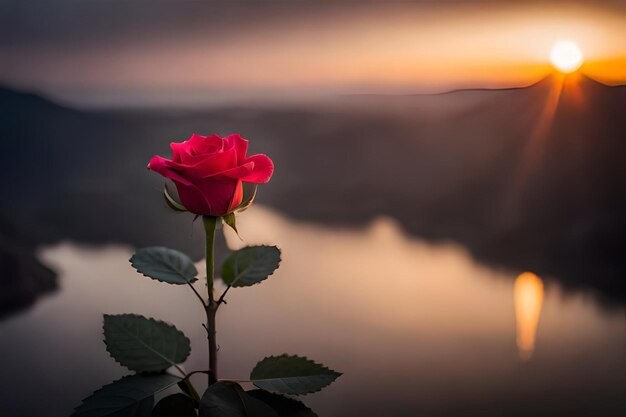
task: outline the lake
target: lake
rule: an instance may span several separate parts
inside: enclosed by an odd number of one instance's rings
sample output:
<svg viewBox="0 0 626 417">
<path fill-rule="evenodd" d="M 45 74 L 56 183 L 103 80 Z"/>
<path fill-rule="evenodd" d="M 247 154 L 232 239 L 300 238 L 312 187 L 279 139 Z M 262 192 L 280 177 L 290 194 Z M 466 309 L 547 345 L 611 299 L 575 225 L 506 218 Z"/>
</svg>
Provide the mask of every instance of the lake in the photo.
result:
<svg viewBox="0 0 626 417">
<path fill-rule="evenodd" d="M 234 248 L 247 244 L 275 243 L 284 251 L 280 270 L 259 286 L 231 290 L 218 319 L 221 372 L 223 378 L 246 379 L 255 363 L 265 356 L 285 352 L 309 356 L 345 374 L 327 389 L 300 399 L 321 416 L 513 415 L 622 415 L 626 408 L 625 383 L 625 308 L 606 309 L 583 292 L 565 294 L 555 282 L 544 285 L 541 277 L 518 276 L 525 271 L 494 269 L 474 259 L 464 247 L 453 243 L 433 244 L 408 235 L 397 221 L 381 216 L 365 227 L 332 227 L 290 219 L 277 211 L 258 205 L 238 217 L 243 242 L 227 231 L 228 244 Z M 22 416 L 31 415 L 64 416 L 94 389 L 121 376 L 125 371 L 109 357 L 102 342 L 102 313 L 134 312 L 172 322 L 192 339 L 192 354 L 185 368 L 204 370 L 207 350 L 202 311 L 189 288 L 157 283 L 134 272 L 128 261 L 133 249 L 126 245 L 86 245 L 67 241 L 41 248 L 37 256 L 59 273 L 60 290 L 39 300 L 32 309 L 0 322 L 0 355 L 4 361 L 5 376 L 0 393 L 3 415 Z M 194 381 L 201 386 L 204 377 Z"/>
<path fill-rule="evenodd" d="M 190 214 L 172 214 L 162 199 L 163 179 L 145 168 L 152 154 L 169 155 L 168 142 L 185 140 L 193 133 L 240 133 L 250 140 L 251 153 L 268 153 L 277 167 L 271 182 L 260 187 L 256 203 L 237 220 L 243 241 L 228 233 L 229 247 L 259 243 L 279 245 L 284 259 L 277 273 L 258 286 L 231 290 L 218 319 L 221 371 L 223 378 L 245 379 L 258 359 L 283 352 L 308 356 L 344 374 L 329 388 L 301 399 L 322 417 L 369 416 L 626 416 L 626 262 L 625 253 L 626 167 L 626 87 L 609 87 L 583 77 L 564 84 L 557 101 L 552 100 L 556 78 L 550 77 L 526 89 L 466 90 L 441 95 L 340 97 L 324 103 L 234 105 L 202 109 L 120 109 L 89 111 L 67 108 L 31 94 L 0 88 L 0 167 L 6 180 L 0 190 L 0 353 L 6 373 L 0 385 L 0 415 L 65 417 L 89 393 L 125 373 L 108 355 L 102 340 L 102 313 L 139 313 L 174 323 L 193 340 L 187 369 L 205 369 L 207 352 L 202 310 L 188 287 L 173 287 L 139 276 L 127 262 L 135 247 L 162 245 L 184 251 L 201 264 L 203 253 L 203 230 Z M 220 239 L 216 257 L 224 259 L 226 244 Z"/>
</svg>

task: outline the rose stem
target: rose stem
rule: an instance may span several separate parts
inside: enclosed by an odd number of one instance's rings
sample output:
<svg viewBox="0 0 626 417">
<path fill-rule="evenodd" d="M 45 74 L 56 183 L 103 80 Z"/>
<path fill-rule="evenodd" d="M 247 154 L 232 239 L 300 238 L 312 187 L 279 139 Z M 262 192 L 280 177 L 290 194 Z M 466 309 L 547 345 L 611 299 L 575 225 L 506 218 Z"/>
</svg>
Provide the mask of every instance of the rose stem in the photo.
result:
<svg viewBox="0 0 626 417">
<path fill-rule="evenodd" d="M 208 298 L 208 302 L 205 309 L 207 318 L 207 334 L 209 349 L 209 370 L 208 381 L 209 385 L 213 384 L 217 382 L 217 352 L 216 329 L 216 315 L 218 304 L 214 298 L 214 256 L 215 232 L 218 218 L 211 216 L 203 216 L 203 220 L 206 236 L 206 267 Z"/>
</svg>

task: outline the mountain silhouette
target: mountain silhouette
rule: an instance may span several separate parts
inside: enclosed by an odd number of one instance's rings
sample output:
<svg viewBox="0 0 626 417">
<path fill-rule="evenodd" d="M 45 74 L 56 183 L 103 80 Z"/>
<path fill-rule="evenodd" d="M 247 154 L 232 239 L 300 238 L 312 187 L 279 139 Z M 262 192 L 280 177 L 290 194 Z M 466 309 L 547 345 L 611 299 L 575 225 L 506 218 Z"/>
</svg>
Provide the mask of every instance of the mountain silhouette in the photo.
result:
<svg viewBox="0 0 626 417">
<path fill-rule="evenodd" d="M 623 259 L 625 227 L 622 218 L 626 208 L 626 143 L 626 121 L 622 114 L 626 104 L 626 87 L 609 87 L 583 76 L 551 76 L 526 88 L 494 90 L 460 90 L 446 94 L 410 96 L 352 96 L 322 103 L 284 106 L 244 105 L 192 110 L 136 110 L 82 111 L 63 107 L 35 95 L 0 88 L 0 132 L 4 148 L 0 158 L 5 181 L 1 189 L 2 211 L 16 229 L 41 244 L 70 239 L 88 243 L 120 242 L 139 246 L 165 244 L 201 256 L 201 233 L 191 233 L 190 216 L 171 216 L 161 199 L 162 179 L 146 171 L 146 163 L 153 154 L 169 155 L 169 141 L 182 141 L 194 133 L 240 133 L 251 140 L 251 152 L 265 152 L 274 159 L 277 169 L 271 185 L 262 188 L 257 200 L 292 217 L 326 224 L 362 225 L 383 214 L 398 219 L 409 233 L 434 241 L 454 241 L 464 245 L 480 260 L 515 271 L 532 271 L 547 279 L 556 279 L 567 288 L 589 288 L 608 305 L 624 302 L 626 263 Z"/>
</svg>

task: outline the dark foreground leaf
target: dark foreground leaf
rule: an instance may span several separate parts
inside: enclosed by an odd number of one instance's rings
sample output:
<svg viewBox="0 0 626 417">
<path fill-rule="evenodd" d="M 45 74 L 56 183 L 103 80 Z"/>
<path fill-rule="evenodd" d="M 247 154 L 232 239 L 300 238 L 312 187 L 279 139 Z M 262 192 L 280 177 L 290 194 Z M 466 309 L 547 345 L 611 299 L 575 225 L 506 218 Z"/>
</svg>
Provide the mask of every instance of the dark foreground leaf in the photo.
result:
<svg viewBox="0 0 626 417">
<path fill-rule="evenodd" d="M 199 412 L 199 417 L 279 417 L 271 407 L 255 398 L 248 395 L 238 384 L 226 382 L 219 382 L 210 386 L 205 392 L 201 400 Z"/>
<path fill-rule="evenodd" d="M 191 350 L 189 339 L 180 331 L 164 322 L 134 314 L 124 314 L 120 315 L 104 315 L 104 333 L 107 350 L 115 360 L 125 367 L 138 372 L 160 372 L 165 370 L 170 366 L 184 362 Z"/>
<path fill-rule="evenodd" d="M 159 401 L 152 411 L 152 417 L 197 417 L 193 399 L 186 395 L 181 393 L 177 393 L 166 397 Z"/>
<path fill-rule="evenodd" d="M 179 377 L 167 374 L 159 375 L 136 375 L 128 376 L 104 386 L 85 399 L 72 415 L 72 417 L 103 417 L 107 416 L 124 417 L 147 417 L 151 416 L 154 400 L 154 394 L 180 381 Z"/>
<path fill-rule="evenodd" d="M 305 394 L 315 392 L 320 390 L 331 383 L 342 374 L 337 372 L 304 357 L 293 355 L 282 354 L 284 355 L 268 357 L 259 362 L 252 371 L 250 377 L 255 386 L 262 389 L 273 393 L 284 394 Z"/>
<path fill-rule="evenodd" d="M 314 412 L 300 401 L 277 394 L 270 393 L 260 389 L 245 392 L 249 395 L 257 399 L 272 407 L 279 417 L 319 417 Z"/>
<path fill-rule="evenodd" d="M 162 247 L 150 247 L 137 250 L 130 259 L 131 265 L 140 273 L 150 278 L 171 284 L 187 284 L 195 281 L 198 274 L 197 270 L 191 259 L 185 254 L 170 248 Z"/>
<path fill-rule="evenodd" d="M 237 251 L 231 254 L 224 263 L 221 270 L 221 277 L 226 284 L 235 287 L 241 287 L 254 285 L 264 280 L 278 268 L 280 261 L 280 250 L 275 246 L 250 246 Z"/>
<path fill-rule="evenodd" d="M 245 411 L 243 403 L 235 390 L 227 383 L 219 382 L 208 387 L 201 399 L 199 410 L 199 417 L 245 417 Z"/>
</svg>

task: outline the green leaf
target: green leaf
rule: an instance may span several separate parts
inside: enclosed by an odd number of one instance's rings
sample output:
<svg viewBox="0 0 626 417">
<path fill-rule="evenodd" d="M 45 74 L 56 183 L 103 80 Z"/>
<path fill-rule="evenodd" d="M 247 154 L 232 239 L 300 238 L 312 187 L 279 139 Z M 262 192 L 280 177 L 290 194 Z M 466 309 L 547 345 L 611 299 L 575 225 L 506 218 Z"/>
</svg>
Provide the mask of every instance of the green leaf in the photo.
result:
<svg viewBox="0 0 626 417">
<path fill-rule="evenodd" d="M 280 250 L 275 246 L 253 246 L 246 247 L 233 253 L 227 258 L 222 266 L 221 273 L 221 277 L 226 284 L 235 287 L 251 286 L 264 280 L 278 268 L 280 261 Z"/>
<path fill-rule="evenodd" d="M 271 393 L 260 389 L 248 391 L 245 393 L 259 400 L 272 407 L 279 417 L 319 417 L 313 411 L 300 401 L 280 395 Z"/>
<path fill-rule="evenodd" d="M 152 411 L 152 417 L 197 417 L 194 401 L 193 399 L 186 395 L 181 393 L 177 393 L 166 397 L 159 401 Z"/>
<path fill-rule="evenodd" d="M 232 212 L 224 216 L 223 217 L 224 223 L 225 223 L 233 229 L 237 235 L 238 237 L 239 235 L 236 225 L 236 219 L 235 214 L 236 213 Z"/>
<path fill-rule="evenodd" d="M 305 394 L 315 392 L 320 390 L 331 383 L 342 374 L 314 362 L 305 357 L 284 355 L 268 357 L 259 362 L 252 371 L 250 377 L 255 386 L 262 389 L 273 393 L 284 394 Z"/>
<path fill-rule="evenodd" d="M 200 403 L 199 412 L 199 417 L 278 417 L 271 407 L 255 398 L 249 396 L 238 384 L 229 382 L 219 382 L 209 386 L 203 395 Z"/>
<path fill-rule="evenodd" d="M 182 378 L 167 374 L 158 375 L 137 375 L 127 376 L 110 384 L 104 386 L 83 400 L 82 404 L 74 410 L 72 417 L 103 417 L 107 416 L 124 417 L 150 417 L 154 401 L 154 394 L 165 389 L 178 382 Z"/>
<path fill-rule="evenodd" d="M 161 372 L 174 365 L 183 362 L 188 356 L 190 352 L 190 341 L 184 334 L 173 326 L 157 320 L 133 314 L 123 314 L 121 315 L 104 315 L 104 333 L 107 350 L 116 361 L 133 371 L 142 372 Z"/>
<path fill-rule="evenodd" d="M 164 196 L 165 200 L 169 207 L 176 211 L 184 212 L 189 211 L 184 206 L 173 198 L 170 193 L 167 186 L 167 182 L 164 185 Z"/>
<path fill-rule="evenodd" d="M 178 251 L 164 247 L 150 247 L 137 250 L 130 259 L 131 265 L 140 273 L 153 279 L 172 284 L 185 284 L 193 282 L 197 279 L 198 272 L 191 259 L 186 255 Z"/>
</svg>

